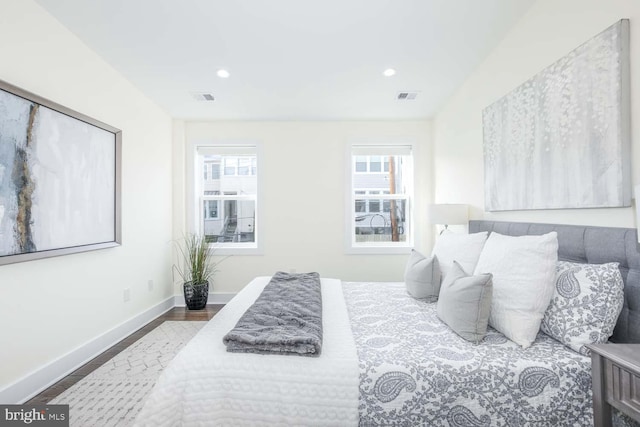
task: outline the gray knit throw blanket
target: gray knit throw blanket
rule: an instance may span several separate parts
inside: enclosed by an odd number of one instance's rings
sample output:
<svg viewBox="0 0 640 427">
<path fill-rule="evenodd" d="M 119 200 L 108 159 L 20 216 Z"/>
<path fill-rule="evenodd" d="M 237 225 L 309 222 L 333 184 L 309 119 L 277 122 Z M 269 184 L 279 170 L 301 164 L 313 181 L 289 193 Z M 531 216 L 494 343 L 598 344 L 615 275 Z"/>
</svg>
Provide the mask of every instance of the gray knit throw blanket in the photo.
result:
<svg viewBox="0 0 640 427">
<path fill-rule="evenodd" d="M 291 274 L 283 272 L 277 272 L 266 286 L 261 294 L 242 316 L 236 325 L 222 340 L 230 352 L 314 356 L 320 356 L 322 344 L 322 306 L 321 283 L 318 273 Z"/>
</svg>

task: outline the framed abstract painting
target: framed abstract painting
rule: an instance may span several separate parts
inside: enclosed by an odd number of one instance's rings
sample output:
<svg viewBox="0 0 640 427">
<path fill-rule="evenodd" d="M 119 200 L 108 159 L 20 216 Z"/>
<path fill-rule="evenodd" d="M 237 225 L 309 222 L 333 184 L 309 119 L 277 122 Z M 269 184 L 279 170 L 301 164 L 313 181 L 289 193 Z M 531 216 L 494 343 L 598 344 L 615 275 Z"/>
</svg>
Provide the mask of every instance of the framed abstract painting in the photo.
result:
<svg viewBox="0 0 640 427">
<path fill-rule="evenodd" d="M 543 70 L 483 111 L 483 127 L 485 178 L 485 210 L 492 211 L 543 209 L 625 207 L 631 206 L 630 105 L 629 20 L 621 20 Z"/>
<path fill-rule="evenodd" d="M 0 265 L 117 246 L 121 243 L 121 208 L 120 203 L 122 134 L 120 130 L 0 80 Z"/>
</svg>

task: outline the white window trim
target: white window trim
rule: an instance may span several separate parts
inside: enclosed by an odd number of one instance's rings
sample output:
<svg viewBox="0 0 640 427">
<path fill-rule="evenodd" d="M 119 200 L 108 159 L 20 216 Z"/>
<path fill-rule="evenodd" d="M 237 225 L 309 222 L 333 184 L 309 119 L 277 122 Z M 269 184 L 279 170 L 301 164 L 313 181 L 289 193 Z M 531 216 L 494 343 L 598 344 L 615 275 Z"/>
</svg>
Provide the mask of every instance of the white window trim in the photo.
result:
<svg viewBox="0 0 640 427">
<path fill-rule="evenodd" d="M 201 204 L 203 199 L 220 200 L 226 198 L 236 200 L 246 197 L 252 197 L 255 201 L 255 220 L 254 229 L 255 242 L 231 243 L 211 243 L 210 248 L 214 249 L 216 255 L 264 255 L 264 247 L 263 213 L 262 204 L 263 196 L 260 175 L 264 174 L 263 147 L 261 141 L 249 140 L 199 140 L 190 142 L 187 146 L 189 151 L 186 155 L 186 220 L 187 232 L 202 232 L 200 224 L 203 222 Z M 203 171 L 198 161 L 198 151 L 199 147 L 210 147 L 215 148 L 219 147 L 231 149 L 235 147 L 255 147 L 256 156 L 257 184 L 256 196 L 235 195 L 229 196 L 196 196 L 201 194 L 198 176 L 203 177 Z M 221 166 L 221 176 L 223 173 L 223 166 Z"/>
<path fill-rule="evenodd" d="M 367 254 L 371 255 L 408 254 L 414 246 L 415 232 L 415 194 L 414 190 L 416 178 L 415 170 L 416 144 L 414 140 L 397 139 L 391 140 L 373 140 L 361 139 L 347 144 L 346 157 L 346 176 L 349 180 L 346 186 L 345 197 L 345 236 L 344 241 L 346 254 L 358 255 Z M 355 201 L 353 176 L 355 172 L 355 163 L 352 157 L 355 146 L 407 146 L 411 147 L 412 171 L 412 184 L 407 193 L 400 195 L 396 194 L 390 195 L 379 194 L 375 195 L 357 195 L 357 199 L 371 200 L 402 199 L 407 200 L 406 208 L 409 213 L 408 233 L 409 239 L 405 242 L 394 242 L 356 243 L 352 227 L 355 222 Z M 383 171 L 374 173 L 387 173 Z"/>
</svg>

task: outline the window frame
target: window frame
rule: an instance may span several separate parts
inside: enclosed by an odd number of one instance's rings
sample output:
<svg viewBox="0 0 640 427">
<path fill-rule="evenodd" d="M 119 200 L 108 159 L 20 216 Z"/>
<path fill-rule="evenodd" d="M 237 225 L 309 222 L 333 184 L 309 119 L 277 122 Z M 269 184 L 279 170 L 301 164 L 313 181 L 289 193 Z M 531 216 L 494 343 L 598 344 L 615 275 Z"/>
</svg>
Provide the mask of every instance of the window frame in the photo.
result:
<svg viewBox="0 0 640 427">
<path fill-rule="evenodd" d="M 351 141 L 347 146 L 346 155 L 346 173 L 347 181 L 345 187 L 345 239 L 345 254 L 407 254 L 414 246 L 416 232 L 415 223 L 415 196 L 414 192 L 416 178 L 414 165 L 416 156 L 416 145 L 414 141 L 400 140 L 391 141 L 387 140 L 378 141 L 366 140 Z M 364 173 L 355 171 L 355 156 L 365 155 L 367 159 L 367 173 L 369 173 L 369 158 L 378 154 L 362 154 L 361 150 L 369 147 L 378 151 L 388 146 L 391 151 L 395 150 L 408 149 L 410 153 L 409 158 L 410 163 L 408 167 L 411 175 L 411 179 L 407 186 L 406 194 L 383 194 L 384 189 L 377 188 L 365 189 L 355 186 L 354 175 Z M 384 200 L 405 200 L 405 212 L 408 217 L 405 228 L 407 239 L 403 242 L 356 242 L 355 226 L 355 200 L 365 200 L 366 206 L 366 213 L 369 213 L 369 201 L 374 200 L 380 203 L 380 213 L 384 213 Z M 383 172 L 373 172 L 377 174 L 389 173 L 384 171 L 384 158 L 381 163 Z M 367 190 L 367 194 L 354 194 L 358 191 Z M 369 194 L 368 190 L 379 191 L 379 194 Z M 354 149 L 358 149 L 358 153 L 354 153 Z"/>
<path fill-rule="evenodd" d="M 216 255 L 260 255 L 264 254 L 263 245 L 264 241 L 262 207 L 262 186 L 259 178 L 263 171 L 263 150 L 261 141 L 249 140 L 228 141 L 210 140 L 199 140 L 191 142 L 188 146 L 189 152 L 187 156 L 187 177 L 185 197 L 187 203 L 186 216 L 186 230 L 193 233 L 202 234 L 204 225 L 204 215 L 203 204 L 205 200 L 254 200 L 255 208 L 254 233 L 254 242 L 213 242 L 208 245 L 214 250 Z M 202 179 L 204 166 L 203 155 L 199 153 L 199 149 L 219 149 L 223 151 L 233 152 L 235 150 L 255 154 L 256 164 L 255 163 L 256 173 L 252 174 L 250 165 L 250 176 L 256 178 L 256 195 L 204 195 L 199 178 Z M 224 159 L 220 166 L 221 180 L 224 175 Z M 236 163 L 236 175 L 226 175 L 229 176 L 237 176 L 237 161 Z"/>
</svg>

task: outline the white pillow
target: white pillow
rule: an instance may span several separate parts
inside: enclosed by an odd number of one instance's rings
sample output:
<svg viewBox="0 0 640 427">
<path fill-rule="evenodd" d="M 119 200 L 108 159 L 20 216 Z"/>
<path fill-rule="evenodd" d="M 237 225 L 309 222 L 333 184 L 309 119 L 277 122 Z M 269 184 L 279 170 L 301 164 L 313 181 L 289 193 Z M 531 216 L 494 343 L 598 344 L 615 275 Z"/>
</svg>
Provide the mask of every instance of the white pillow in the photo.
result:
<svg viewBox="0 0 640 427">
<path fill-rule="evenodd" d="M 436 255 L 441 273 L 442 281 L 453 266 L 453 262 L 457 261 L 464 271 L 473 273 L 488 235 L 488 232 L 482 232 L 470 234 L 463 234 L 449 233 L 445 232 L 437 238 L 432 255 Z"/>
<path fill-rule="evenodd" d="M 510 339 L 525 348 L 531 345 L 540 329 L 541 321 L 554 293 L 558 245 L 557 233 L 553 232 L 539 236 L 506 236 L 493 232 L 489 237 L 479 258 L 474 275 L 489 273 L 493 274 L 493 296 L 489 324 Z"/>
</svg>

